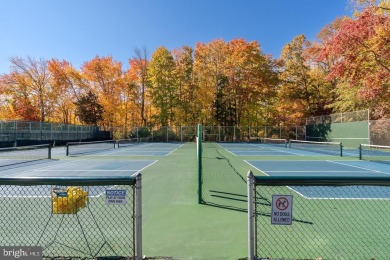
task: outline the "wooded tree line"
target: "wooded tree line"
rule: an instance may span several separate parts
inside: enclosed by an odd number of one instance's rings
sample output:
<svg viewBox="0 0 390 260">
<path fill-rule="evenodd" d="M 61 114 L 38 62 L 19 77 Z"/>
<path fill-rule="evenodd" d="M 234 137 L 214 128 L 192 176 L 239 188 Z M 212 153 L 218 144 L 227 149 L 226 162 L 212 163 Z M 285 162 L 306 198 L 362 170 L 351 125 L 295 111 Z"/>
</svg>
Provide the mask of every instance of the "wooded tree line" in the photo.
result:
<svg viewBox="0 0 390 260">
<path fill-rule="evenodd" d="M 239 125 L 255 126 L 266 125 L 290 125 L 301 124 L 303 119 L 312 116 L 370 108 L 374 119 L 390 117 L 390 32 L 389 1 L 381 1 L 359 1 L 361 9 L 352 17 L 338 18 L 321 30 L 314 41 L 308 41 L 304 35 L 297 36 L 284 46 L 279 59 L 263 53 L 257 41 L 248 42 L 244 39 L 234 39 L 228 42 L 219 39 L 206 43 L 197 43 L 194 47 L 184 46 L 171 51 L 163 47 L 155 49 L 150 58 L 146 49 L 136 49 L 133 57 L 129 59 L 128 69 L 123 69 L 123 64 L 110 57 L 96 57 L 84 63 L 80 69 L 75 68 L 70 62 L 53 58 L 49 60 L 18 57 L 10 57 L 10 72 L 0 76 L 0 119 L 35 120 L 49 122 L 97 124 L 107 129 L 111 127 L 164 126 L 194 125 L 199 124 L 228 126 Z"/>
</svg>

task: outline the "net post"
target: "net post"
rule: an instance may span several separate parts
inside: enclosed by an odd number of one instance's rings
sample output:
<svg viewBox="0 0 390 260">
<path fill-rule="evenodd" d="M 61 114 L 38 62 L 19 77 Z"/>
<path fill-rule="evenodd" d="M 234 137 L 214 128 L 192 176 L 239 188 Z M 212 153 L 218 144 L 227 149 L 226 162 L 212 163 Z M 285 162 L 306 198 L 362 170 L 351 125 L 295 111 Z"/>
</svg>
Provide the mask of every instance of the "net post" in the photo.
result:
<svg viewBox="0 0 390 260">
<path fill-rule="evenodd" d="M 136 193 L 136 214 L 135 212 L 136 220 L 136 258 L 137 260 L 141 260 L 142 258 L 142 181 L 142 177 L 140 172 L 136 177 L 136 181 L 135 185 Z"/>
<path fill-rule="evenodd" d="M 343 157 L 343 145 L 344 144 L 340 143 L 340 157 Z"/>
<path fill-rule="evenodd" d="M 198 136 L 197 150 L 198 162 L 198 204 L 201 204 L 202 202 L 202 125 L 200 124 L 198 124 L 197 134 Z"/>
<path fill-rule="evenodd" d="M 52 147 L 50 144 L 48 147 L 48 159 L 52 159 L 51 150 L 52 152 Z"/>
<path fill-rule="evenodd" d="M 253 174 L 250 170 L 247 175 L 247 183 L 248 203 L 248 258 L 249 260 L 253 260 L 255 259 L 254 254 L 254 221 L 255 213 L 253 209 L 254 202 L 253 204 L 254 195 L 253 197 L 254 191 L 254 176 Z"/>
<path fill-rule="evenodd" d="M 69 144 L 66 144 L 66 156 L 69 156 Z"/>
<path fill-rule="evenodd" d="M 359 148 L 359 160 L 362 160 L 362 146 L 360 143 Z"/>
</svg>

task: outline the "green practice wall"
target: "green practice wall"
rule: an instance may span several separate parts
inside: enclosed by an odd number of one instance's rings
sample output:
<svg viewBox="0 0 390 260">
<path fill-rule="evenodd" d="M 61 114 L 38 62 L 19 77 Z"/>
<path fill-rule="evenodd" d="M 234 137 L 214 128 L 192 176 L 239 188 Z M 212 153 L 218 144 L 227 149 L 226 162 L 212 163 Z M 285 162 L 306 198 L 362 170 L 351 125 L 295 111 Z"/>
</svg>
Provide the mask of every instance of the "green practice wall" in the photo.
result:
<svg viewBox="0 0 390 260">
<path fill-rule="evenodd" d="M 335 123 L 329 124 L 307 125 L 306 128 L 306 140 L 311 141 L 326 141 L 341 142 L 344 147 L 351 148 L 357 148 L 361 144 L 368 144 L 369 140 L 369 130 L 368 121 L 358 121 L 356 122 Z"/>
</svg>

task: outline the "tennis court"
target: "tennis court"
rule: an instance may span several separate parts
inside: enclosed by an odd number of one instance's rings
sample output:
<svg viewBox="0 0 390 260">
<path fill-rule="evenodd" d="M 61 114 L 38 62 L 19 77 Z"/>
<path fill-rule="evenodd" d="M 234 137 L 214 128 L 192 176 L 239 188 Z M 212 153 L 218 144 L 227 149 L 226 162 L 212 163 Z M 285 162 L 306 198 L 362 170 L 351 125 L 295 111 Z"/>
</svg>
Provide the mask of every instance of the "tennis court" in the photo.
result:
<svg viewBox="0 0 390 260">
<path fill-rule="evenodd" d="M 244 143 L 219 143 L 220 146 L 228 151 L 232 154 L 236 156 L 284 156 L 293 155 L 304 156 L 308 152 L 300 151 L 293 151 L 287 148 L 282 145 L 278 146 L 266 144 Z"/>
<path fill-rule="evenodd" d="M 1 223 L 8 223 L 1 226 L 2 239 L 2 245 L 41 245 L 45 256 L 56 257 L 69 256 L 91 258 L 98 256 L 131 256 L 135 254 L 136 206 L 135 196 L 136 190 L 134 185 L 126 184 L 128 177 L 136 179 L 139 173 L 157 162 L 158 156 L 150 159 L 127 156 L 124 152 L 130 148 L 112 149 L 102 149 L 100 144 L 96 148 L 88 147 L 96 152 L 77 156 L 65 156 L 65 150 L 62 146 L 58 148 L 38 147 L 21 147 L 4 150 L 1 154 L 0 179 L 21 181 L 22 185 L 13 184 L 0 186 L 0 199 L 3 209 L 7 209 L 7 213 L 0 216 Z M 108 202 L 110 193 L 124 195 L 116 202 Z M 169 153 L 177 147 L 165 147 L 164 154 Z M 100 184 L 101 180 L 113 180 L 113 184 Z M 72 185 L 62 182 L 62 180 L 73 180 Z M 44 181 L 39 184 L 34 184 L 36 179 Z M 109 155 L 118 150 L 118 156 Z M 157 153 L 152 151 L 153 155 L 162 153 Z M 50 179 L 50 184 L 45 181 Z M 119 207 L 114 203 L 120 203 Z"/>
<path fill-rule="evenodd" d="M 390 165 L 377 163 L 332 155 L 259 143 L 203 143 L 203 197 L 205 204 L 215 207 L 197 205 L 196 147 L 194 143 L 138 143 L 117 148 L 111 147 L 96 152 L 65 156 L 65 149 L 61 147 L 52 149 L 52 160 L 46 159 L 9 166 L 0 167 L 0 174 L 4 177 L 33 177 L 66 176 L 70 177 L 117 176 L 130 176 L 139 172 L 143 173 L 143 253 L 148 256 L 163 256 L 181 259 L 193 258 L 206 259 L 237 259 L 247 256 L 247 217 L 245 211 L 247 200 L 246 173 L 250 168 L 258 175 L 280 176 L 284 174 L 294 176 L 387 176 L 390 172 Z M 40 188 L 20 188 L 0 192 L 0 198 L 7 206 L 16 210 L 0 217 L 3 223 L 10 223 L 10 230 L 17 230 L 21 235 L 23 229 L 40 226 L 26 238 L 35 241 L 39 239 L 48 245 L 55 242 L 49 249 L 55 251 L 58 246 L 68 255 L 92 255 L 102 247 L 105 254 L 116 251 L 115 255 L 126 254 L 118 248 L 123 247 L 123 241 L 132 239 L 125 234 L 133 233 L 126 220 L 129 213 L 123 212 L 118 215 L 115 206 L 103 207 L 98 205 L 104 202 L 104 192 L 108 189 L 126 189 L 119 186 L 104 186 L 83 188 L 90 193 L 89 208 L 82 209 L 75 215 L 53 215 L 51 204 L 52 199 L 51 186 Z M 338 213 L 341 207 L 349 210 L 357 198 L 355 214 L 365 216 L 362 209 L 370 202 L 371 207 L 368 211 L 379 212 L 390 195 L 385 189 L 367 187 L 363 190 L 340 187 L 313 187 L 309 188 L 284 185 L 271 192 L 261 190 L 262 195 L 259 199 L 261 216 L 261 228 L 260 233 L 281 235 L 287 233 L 280 228 L 276 232 L 269 226 L 270 202 L 266 197 L 270 193 L 293 194 L 295 203 L 311 203 L 301 209 L 295 208 L 294 229 L 299 228 L 297 232 L 291 232 L 292 246 L 299 245 L 299 240 L 309 244 L 313 236 L 307 234 L 323 225 L 319 231 L 328 243 L 310 247 L 311 252 L 320 252 L 320 248 L 330 248 L 339 241 L 332 241 L 335 223 L 342 213 Z M 16 224 L 14 216 L 26 211 L 24 215 L 25 222 L 16 229 L 11 226 Z M 353 226 L 346 223 L 335 238 L 340 240 L 344 231 Z M 79 223 L 91 230 L 84 236 Z M 271 241 L 266 247 L 281 251 Z M 109 225 L 103 232 L 105 238 L 101 237 L 100 226 Z M 372 219 L 364 216 L 365 222 L 360 225 L 367 225 Z M 350 242 L 359 240 L 358 235 L 354 235 Z M 60 237 L 55 235 L 57 230 L 64 235 Z M 239 152 L 254 151 L 240 156 Z M 284 250 L 282 256 L 289 256 L 288 251 Z M 33 216 L 40 216 L 38 224 Z M 311 206 L 312 212 L 303 212 Z M 13 239 L 7 241 L 11 244 L 17 240 Z M 96 242 L 88 244 L 85 240 Z M 313 259 L 312 254 L 306 259 Z M 75 242 L 70 244 L 71 237 Z M 275 152 L 280 154 L 269 155 Z"/>
<path fill-rule="evenodd" d="M 144 143 L 134 144 L 117 149 L 113 146 L 111 142 L 89 143 L 87 148 L 74 146 L 75 153 L 83 151 L 76 156 L 65 157 L 65 148 L 61 147 L 57 148 L 51 148 L 51 159 L 47 159 L 48 155 L 47 146 L 37 146 L 35 150 L 31 147 L 25 151 L 20 148 L 17 150 L 11 149 L 12 153 L 3 154 L 3 158 L 0 159 L 0 177 L 11 177 L 15 178 L 24 177 L 81 177 L 128 176 L 134 176 L 138 173 L 157 162 L 157 160 L 150 159 L 135 159 L 129 156 L 139 157 L 144 156 L 167 156 L 184 144 L 170 143 Z M 10 195 L 14 197 L 19 193 L 21 197 L 26 196 L 34 196 L 35 191 L 33 188 L 28 190 L 22 188 L 23 192 L 17 189 L 13 189 Z M 50 190 L 47 190 L 47 196 L 50 196 Z M 26 192 L 32 192 L 32 194 L 26 194 Z M 5 195 L 0 193 L 0 197 Z M 102 193 L 97 191 L 98 194 Z"/>
<path fill-rule="evenodd" d="M 256 222 L 254 227 L 256 256 L 260 259 L 314 259 L 318 258 L 329 259 L 358 259 L 353 256 L 380 257 L 388 256 L 389 250 L 383 248 L 383 241 L 388 239 L 388 231 L 381 229 L 383 217 L 389 214 L 387 205 L 390 197 L 390 190 L 384 181 L 390 176 L 389 153 L 384 147 L 363 146 L 359 149 L 346 149 L 339 143 L 295 141 L 285 145 L 281 140 L 276 143 L 219 143 L 201 142 L 202 150 L 202 181 L 200 185 L 202 204 L 238 211 L 245 211 L 248 202 L 245 193 L 250 189 L 244 176 L 244 169 L 253 171 L 260 184 L 253 188 L 254 194 L 253 212 L 248 216 L 255 216 Z M 292 196 L 294 202 L 292 224 L 288 226 L 271 225 L 272 198 L 275 194 L 281 196 Z M 342 180 L 361 178 L 363 181 L 352 184 Z M 322 178 L 336 179 L 338 183 L 321 182 Z M 268 176 L 272 178 L 268 185 L 265 178 L 261 184 L 262 176 Z M 370 182 L 372 178 L 377 178 L 377 183 Z M 286 178 L 293 178 L 292 182 L 287 183 Z M 307 180 L 299 183 L 293 180 Z M 246 167 L 239 161 L 246 163 Z"/>
<path fill-rule="evenodd" d="M 68 143 L 66 150 L 62 151 L 56 151 L 55 154 L 58 155 L 66 155 L 71 157 L 86 156 L 142 156 L 166 156 L 173 152 L 184 144 L 180 143 L 145 143 L 141 142 L 127 143 L 116 144 L 111 141 L 105 141 L 103 142 Z"/>
<path fill-rule="evenodd" d="M 373 177 L 390 176 L 390 166 L 386 164 L 381 164 L 373 162 L 363 161 L 339 161 L 335 160 L 315 161 L 307 161 L 303 160 L 293 161 L 284 161 L 282 160 L 277 162 L 248 160 L 247 163 L 260 171 L 264 174 L 270 176 L 296 176 L 317 177 L 321 176 L 332 177 Z M 350 187 L 320 187 L 317 189 L 312 187 L 298 186 L 289 186 L 293 191 L 300 196 L 309 199 L 319 198 L 324 199 L 386 199 L 390 198 L 390 191 L 388 188 L 371 186 L 367 187 L 358 186 Z"/>
<path fill-rule="evenodd" d="M 340 143 L 313 142 L 297 141 L 288 143 L 285 139 L 275 139 L 279 141 L 276 143 L 219 143 L 220 146 L 228 151 L 232 154 L 236 156 L 255 156 L 276 157 L 276 158 L 284 156 L 340 156 L 353 157 L 357 158 L 359 153 L 357 149 L 343 149 Z M 284 140 L 284 142 L 280 142 L 280 140 Z"/>
</svg>

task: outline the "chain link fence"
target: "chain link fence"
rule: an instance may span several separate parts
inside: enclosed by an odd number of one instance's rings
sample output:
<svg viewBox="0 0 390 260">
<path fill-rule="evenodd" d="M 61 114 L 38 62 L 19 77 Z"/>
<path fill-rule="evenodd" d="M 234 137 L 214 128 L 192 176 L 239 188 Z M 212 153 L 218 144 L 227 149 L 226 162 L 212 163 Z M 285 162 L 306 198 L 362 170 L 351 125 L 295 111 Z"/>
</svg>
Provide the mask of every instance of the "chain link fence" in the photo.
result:
<svg viewBox="0 0 390 260">
<path fill-rule="evenodd" d="M 359 111 L 347 112 L 331 114 L 330 115 L 316 116 L 310 117 L 306 119 L 306 125 L 316 125 L 321 124 L 340 123 L 350 122 L 363 121 L 368 121 L 369 119 L 369 110 L 361 110 Z"/>
<path fill-rule="evenodd" d="M 370 120 L 369 114 L 369 110 L 364 110 L 360 111 L 339 113 L 329 115 L 312 117 L 306 119 L 306 140 L 315 141 L 341 141 L 345 145 L 352 147 L 356 147 L 360 144 L 366 144 L 390 146 L 390 119 Z"/>
<path fill-rule="evenodd" d="M 69 141 L 92 140 L 96 140 L 102 138 L 106 138 L 109 136 L 101 136 L 101 132 L 99 131 L 99 127 L 95 126 L 74 125 L 64 124 L 23 121 L 0 121 L 0 147 L 20 146 L 46 143 L 57 144 L 64 144 Z"/>
<path fill-rule="evenodd" d="M 279 138 L 305 140 L 305 126 L 260 126 L 256 127 L 252 126 L 203 126 L 203 131 L 202 140 L 208 142 L 259 142 L 263 138 Z M 114 128 L 113 133 L 114 139 L 125 139 L 136 138 L 142 141 L 157 142 L 193 142 L 196 140 L 197 132 L 197 126 L 164 126 L 162 127 L 136 127 L 127 132 L 122 128 Z"/>
<path fill-rule="evenodd" d="M 370 121 L 370 126 L 369 124 L 370 130 L 370 144 L 377 145 L 379 145 L 390 146 L 390 119 L 386 119 L 384 120 L 374 120 Z"/>
<path fill-rule="evenodd" d="M 0 216 L 0 240 L 2 246 L 37 246 L 42 248 L 43 257 L 64 259 L 75 258 L 90 259 L 116 257 L 124 257 L 132 259 L 141 259 L 141 175 L 135 177 L 120 177 L 116 178 L 110 177 L 99 178 L 95 177 L 81 178 L 0 178 L 0 207 L 2 212 Z"/>
<path fill-rule="evenodd" d="M 390 178 L 338 177 L 284 177 L 254 176 L 250 173 L 248 177 L 248 184 L 249 212 L 248 216 L 249 226 L 249 259 L 387 259 L 390 254 L 388 243 L 390 236 L 387 218 L 390 214 L 389 202 L 390 198 Z M 273 200 L 273 195 L 278 195 L 283 197 L 292 196 L 290 202 Z M 286 223 L 282 224 L 285 219 Z M 290 225 L 287 220 L 291 221 Z"/>
<path fill-rule="evenodd" d="M 260 126 L 256 127 L 248 126 L 203 126 L 203 141 L 208 142 L 259 142 L 263 138 L 281 138 L 288 139 L 305 140 L 305 126 Z"/>
<path fill-rule="evenodd" d="M 112 130 L 113 132 L 114 139 L 127 139 L 136 138 L 143 142 L 194 142 L 196 138 L 196 126 L 171 126 L 173 127 L 166 126 L 158 127 L 147 126 L 143 127 L 135 127 L 128 131 L 122 128 L 115 128 Z"/>
</svg>

